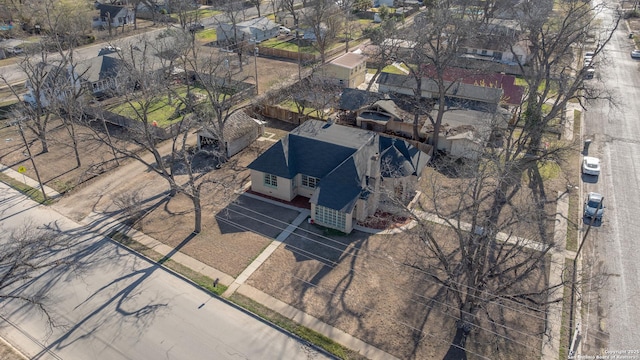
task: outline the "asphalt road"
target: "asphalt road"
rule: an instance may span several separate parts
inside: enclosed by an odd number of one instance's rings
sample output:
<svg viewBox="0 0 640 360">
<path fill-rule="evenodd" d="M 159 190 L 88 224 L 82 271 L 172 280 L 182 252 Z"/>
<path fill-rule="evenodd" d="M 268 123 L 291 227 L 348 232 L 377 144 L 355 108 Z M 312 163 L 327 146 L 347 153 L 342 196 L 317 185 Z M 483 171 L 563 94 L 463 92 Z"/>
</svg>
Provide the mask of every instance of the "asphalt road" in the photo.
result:
<svg viewBox="0 0 640 360">
<path fill-rule="evenodd" d="M 633 48 L 633 42 L 628 37 L 626 26 L 622 23 L 611 42 L 605 49 L 604 57 L 597 64 L 598 80 L 593 82 L 593 86 L 609 92 L 615 104 L 603 100 L 589 103 L 585 115 L 584 137 L 594 139 L 589 154 L 601 158 L 603 171 L 598 179 L 583 176 L 584 192 L 595 191 L 604 194 L 605 211 L 603 224 L 592 229 L 587 239 L 587 254 L 588 258 L 586 270 L 589 274 L 603 273 L 607 276 L 603 279 L 595 279 L 590 283 L 594 293 L 584 293 L 589 309 L 582 329 L 586 330 L 582 354 L 587 355 L 599 354 L 601 350 L 618 351 L 640 351 L 640 238 L 640 221 L 638 217 L 640 206 L 640 110 L 640 61 L 631 59 L 630 52 Z"/>
<path fill-rule="evenodd" d="M 18 226 L 29 218 L 35 225 L 56 222 L 66 233 L 75 235 L 77 243 L 67 256 L 73 256 L 78 269 L 40 274 L 34 283 L 23 291 L 30 292 L 45 287 L 49 288 L 45 302 L 55 321 L 62 326 L 50 328 L 41 314 L 31 307 L 15 301 L 0 301 L 0 335 L 33 359 L 109 359 L 150 359 L 324 359 L 328 358 L 290 336 L 211 296 L 172 274 L 121 247 L 99 235 L 87 233 L 85 229 L 50 209 L 39 206 L 0 183 L 0 223 L 4 228 L 0 235 L 0 246 L 6 239 L 7 228 Z"/>
</svg>

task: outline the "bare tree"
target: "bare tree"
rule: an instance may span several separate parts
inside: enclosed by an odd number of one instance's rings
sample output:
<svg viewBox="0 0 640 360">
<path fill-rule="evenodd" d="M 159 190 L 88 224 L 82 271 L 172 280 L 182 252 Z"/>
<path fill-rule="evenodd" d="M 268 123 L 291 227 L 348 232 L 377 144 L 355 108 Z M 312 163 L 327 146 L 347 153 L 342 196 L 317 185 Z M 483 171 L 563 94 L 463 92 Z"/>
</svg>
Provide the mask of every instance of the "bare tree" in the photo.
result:
<svg viewBox="0 0 640 360">
<path fill-rule="evenodd" d="M 601 95 L 584 86 L 584 69 L 573 59 L 572 48 L 589 27 L 595 15 L 592 6 L 586 2 L 565 2 L 550 13 L 551 3 L 537 2 L 526 12 L 529 21 L 523 21 L 525 36 L 531 45 L 532 57 L 528 65 L 520 64 L 520 68 L 529 84 L 529 93 L 517 116 L 523 128 L 509 127 L 502 147 L 485 146 L 488 140 L 486 136 L 480 138 L 481 147 L 474 160 L 453 163 L 435 162 L 444 165 L 439 169 L 455 169 L 459 179 L 452 185 L 435 178 L 424 189 L 426 202 L 421 205 L 449 228 L 449 236 L 443 236 L 424 213 L 411 212 L 421 226 L 415 234 L 421 239 L 423 255 L 410 264 L 423 271 L 426 277 L 440 286 L 436 301 L 456 310 L 456 333 L 446 359 L 466 358 L 465 341 L 475 331 L 492 330 L 515 350 L 519 345 L 513 341 L 513 329 L 505 324 L 506 301 L 516 308 L 523 307 L 542 312 L 549 303 L 562 301 L 562 292 L 557 292 L 570 278 L 558 283 L 540 281 L 548 264 L 547 255 L 557 250 L 553 238 L 553 224 L 555 196 L 549 199 L 545 194 L 539 167 L 546 162 L 554 162 L 562 166 L 566 152 L 572 150 L 571 145 L 540 146 L 550 122 L 562 111 L 568 100 Z M 607 30 L 611 32 L 617 27 L 617 18 Z M 608 38 L 594 49 L 600 53 Z M 435 56 L 435 50 L 425 54 L 428 60 Z M 510 357 L 517 353 L 507 350 Z M 540 336 L 534 331 L 530 336 Z"/>
<path fill-rule="evenodd" d="M 456 81 L 446 80 L 445 73 L 455 62 L 460 54 L 459 42 L 470 37 L 471 31 L 477 31 L 480 27 L 481 18 L 465 16 L 472 1 L 462 0 L 441 1 L 434 4 L 414 19 L 414 31 L 410 33 L 408 39 L 413 45 L 411 51 L 400 59 L 406 66 L 415 84 L 414 89 L 414 125 L 413 132 L 414 139 L 418 139 L 418 128 L 420 115 L 424 113 L 421 99 L 425 81 L 434 81 L 438 89 L 437 100 L 437 116 L 430 118 L 434 129 L 431 144 L 436 150 L 443 116 L 446 109 L 446 102 L 449 89 L 456 84 Z"/>
<path fill-rule="evenodd" d="M 369 52 L 370 58 L 375 65 L 376 71 L 368 85 L 366 90 L 369 91 L 385 67 L 393 63 L 398 57 L 398 51 L 401 45 L 406 41 L 399 36 L 398 25 L 394 19 L 385 15 L 379 27 L 371 28 L 364 32 L 366 36 L 370 39 L 373 50 Z"/>
<path fill-rule="evenodd" d="M 295 0 L 281 0 L 280 5 L 284 12 L 285 12 L 291 15 L 293 20 L 293 23 L 296 28 L 299 26 L 299 22 L 300 20 L 298 11 Z M 274 9 L 275 7 L 275 1 L 274 4 Z"/>
<path fill-rule="evenodd" d="M 248 2 L 256 8 L 258 17 L 261 17 L 261 11 L 260 7 L 261 3 L 261 0 L 248 0 Z"/>
<path fill-rule="evenodd" d="M 224 33 L 224 40 L 229 49 L 237 53 L 240 68 L 242 71 L 243 65 L 243 55 L 248 47 L 246 43 L 253 39 L 247 38 L 245 33 L 238 30 L 237 24 L 245 20 L 245 9 L 243 3 L 238 0 L 224 0 L 221 5 L 221 9 L 225 15 L 226 23 L 219 23 L 221 28 Z M 221 38 L 220 34 L 217 38 Z"/>
<path fill-rule="evenodd" d="M 10 228 L 4 227 L 1 232 L 3 235 L 0 239 L 3 250 L 0 256 L 0 301 L 10 301 L 19 302 L 31 305 L 46 317 L 49 325 L 56 325 L 46 306 L 47 286 L 36 289 L 28 287 L 32 282 L 45 272 L 51 273 L 63 269 L 68 270 L 69 266 L 73 265 L 67 256 L 73 240 L 56 230 L 55 223 L 45 227 L 39 227 L 30 222 L 25 222 L 18 227 Z"/>
<path fill-rule="evenodd" d="M 310 8 L 304 14 L 303 23 L 309 28 L 313 35 L 312 46 L 320 53 L 321 63 L 324 63 L 326 58 L 326 51 L 329 50 L 331 45 L 335 43 L 337 36 L 343 28 L 344 22 L 344 12 L 334 2 L 327 0 L 319 0 L 314 2 Z"/>
<path fill-rule="evenodd" d="M 186 31 L 166 33 L 159 38 L 142 41 L 134 48 L 122 51 L 123 70 L 119 75 L 119 82 L 121 91 L 117 93 L 125 102 L 126 108 L 125 113 L 131 120 L 125 129 L 127 140 L 131 143 L 113 142 L 95 126 L 95 134 L 101 141 L 116 151 L 119 155 L 136 160 L 167 181 L 170 188 L 170 197 L 180 194 L 187 196 L 193 202 L 194 216 L 194 233 L 199 233 L 202 229 L 201 188 L 216 181 L 207 174 L 217 164 L 200 158 L 204 156 L 215 157 L 215 154 L 194 148 L 188 136 L 203 126 L 203 122 L 211 113 L 210 109 L 215 108 L 221 115 L 223 124 L 231 111 L 225 96 L 219 97 L 212 92 L 220 87 L 218 82 L 207 90 L 206 85 L 198 85 L 199 93 L 205 92 L 218 104 L 218 108 L 210 106 L 206 103 L 207 97 L 203 101 L 197 99 L 193 90 L 197 82 L 204 78 L 196 70 L 200 68 L 192 68 L 197 51 L 193 47 L 193 35 Z M 170 127 L 162 129 L 152 115 L 159 103 L 176 108 L 175 112 L 170 117 L 174 122 Z M 216 64 L 217 68 L 223 69 L 223 64 Z M 199 157 L 200 161 L 196 168 L 195 163 Z"/>
<path fill-rule="evenodd" d="M 303 79 L 288 89 L 286 96 L 296 107 L 298 114 L 306 118 L 313 116 L 324 121 L 326 112 L 324 110 L 335 105 L 337 96 L 340 92 L 341 87 L 329 80 L 323 77 L 321 73 L 317 73 Z"/>
</svg>

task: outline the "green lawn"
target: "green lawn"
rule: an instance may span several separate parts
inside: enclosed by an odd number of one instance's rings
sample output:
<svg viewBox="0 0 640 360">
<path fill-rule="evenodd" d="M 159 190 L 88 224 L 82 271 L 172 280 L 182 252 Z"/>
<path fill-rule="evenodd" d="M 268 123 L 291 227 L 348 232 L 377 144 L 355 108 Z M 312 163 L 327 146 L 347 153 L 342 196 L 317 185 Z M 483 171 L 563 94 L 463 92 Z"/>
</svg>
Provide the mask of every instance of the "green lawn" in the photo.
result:
<svg viewBox="0 0 640 360">
<path fill-rule="evenodd" d="M 216 30 L 212 28 L 213 29 L 207 29 L 196 33 L 196 38 L 198 41 L 206 43 L 216 41 L 217 39 L 217 35 Z"/>
<path fill-rule="evenodd" d="M 200 19 L 212 17 L 221 13 L 223 12 L 215 10 L 209 9 L 197 9 L 199 10 L 190 11 L 186 13 L 187 18 L 195 18 Z M 173 13 L 175 14 L 170 14 L 170 17 L 179 20 L 179 14 Z"/>
<path fill-rule="evenodd" d="M 387 65 L 383 70 L 383 72 L 394 74 L 403 75 L 408 75 L 397 67 L 393 65 Z M 409 69 L 406 65 L 402 64 L 399 65 L 399 66 L 404 69 L 408 71 L 409 71 Z"/>
<path fill-rule="evenodd" d="M 182 120 L 183 116 L 174 116 L 178 107 L 182 106 L 182 104 L 178 97 L 172 95 L 172 101 L 170 104 L 168 94 L 166 94 L 161 97 L 154 99 L 149 105 L 147 112 L 147 118 L 150 123 L 155 121 L 159 127 L 165 127 Z M 122 103 L 111 108 L 109 110 L 120 115 L 128 117 L 132 119 L 139 119 L 142 114 L 141 110 L 146 104 L 142 101 L 131 100 L 131 101 Z M 179 95 L 179 97 L 184 97 L 186 94 L 186 86 L 182 86 L 175 90 Z M 192 88 L 192 91 L 198 92 L 202 90 Z"/>
<path fill-rule="evenodd" d="M 297 42 L 292 40 L 286 41 L 277 38 L 273 38 L 260 43 L 260 46 L 291 51 L 294 52 L 298 52 L 298 46 Z M 301 46 L 300 48 L 302 53 L 318 53 L 312 46 Z"/>
<path fill-rule="evenodd" d="M 286 100 L 282 102 L 277 105 L 281 107 L 296 113 L 299 113 L 298 108 L 293 100 Z M 322 110 L 319 110 L 308 106 L 304 108 L 302 116 L 303 115 L 307 115 L 316 117 L 321 118 L 323 118 L 322 114 Z"/>
</svg>

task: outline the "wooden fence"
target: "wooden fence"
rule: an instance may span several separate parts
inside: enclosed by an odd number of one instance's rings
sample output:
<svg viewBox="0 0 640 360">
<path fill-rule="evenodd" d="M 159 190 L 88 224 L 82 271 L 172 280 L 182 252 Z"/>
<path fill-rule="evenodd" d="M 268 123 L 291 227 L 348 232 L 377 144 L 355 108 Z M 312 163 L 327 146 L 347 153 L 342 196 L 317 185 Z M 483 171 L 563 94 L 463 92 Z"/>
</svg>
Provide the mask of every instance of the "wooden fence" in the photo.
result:
<svg viewBox="0 0 640 360">
<path fill-rule="evenodd" d="M 259 107 L 254 109 L 254 112 L 258 113 L 263 116 L 280 120 L 292 124 L 299 125 L 310 119 L 323 120 L 318 117 L 310 115 L 299 114 L 299 113 L 280 107 L 276 105 L 262 105 Z"/>
</svg>

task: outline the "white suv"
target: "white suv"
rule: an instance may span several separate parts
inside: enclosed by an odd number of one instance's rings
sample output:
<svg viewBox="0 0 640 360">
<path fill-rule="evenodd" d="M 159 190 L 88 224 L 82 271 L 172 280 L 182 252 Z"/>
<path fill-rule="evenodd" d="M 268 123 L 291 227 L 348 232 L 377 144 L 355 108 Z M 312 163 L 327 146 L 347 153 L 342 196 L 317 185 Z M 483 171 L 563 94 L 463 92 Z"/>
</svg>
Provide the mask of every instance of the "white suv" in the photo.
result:
<svg viewBox="0 0 640 360">
<path fill-rule="evenodd" d="M 292 31 L 288 28 L 284 26 L 279 26 L 279 32 L 280 34 L 289 35 L 291 32 Z"/>
</svg>

